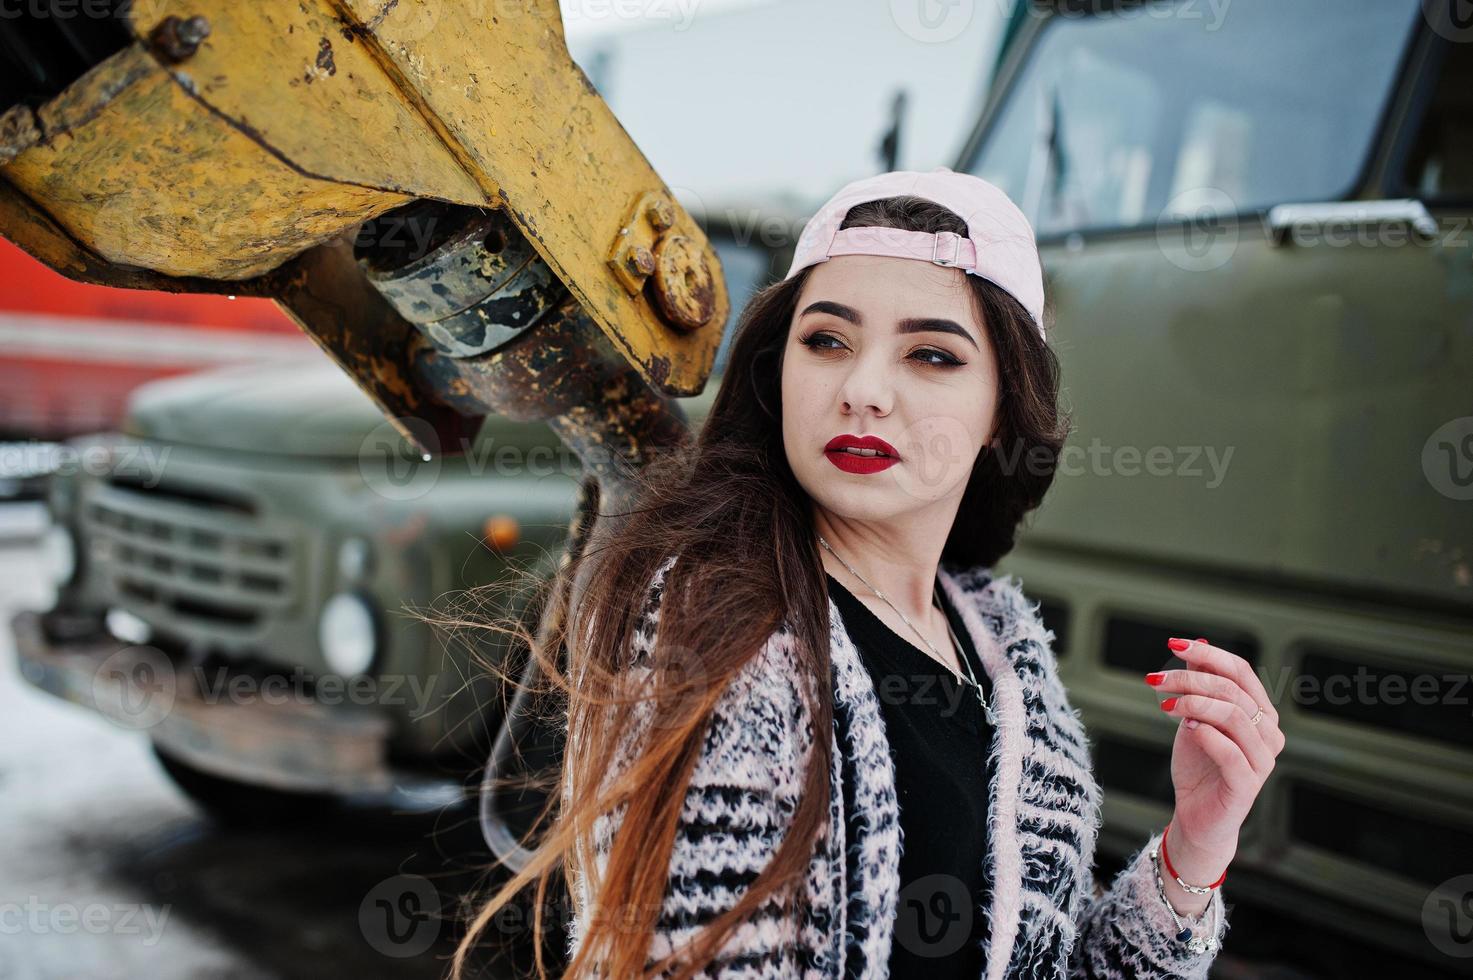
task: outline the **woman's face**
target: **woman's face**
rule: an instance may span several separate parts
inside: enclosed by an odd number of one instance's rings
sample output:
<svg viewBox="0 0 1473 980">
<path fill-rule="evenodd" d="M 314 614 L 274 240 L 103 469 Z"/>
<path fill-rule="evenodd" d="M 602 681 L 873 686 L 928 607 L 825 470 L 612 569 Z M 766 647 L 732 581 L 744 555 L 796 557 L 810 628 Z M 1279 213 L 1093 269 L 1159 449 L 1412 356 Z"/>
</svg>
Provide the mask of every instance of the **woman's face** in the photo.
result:
<svg viewBox="0 0 1473 980">
<path fill-rule="evenodd" d="M 798 481 L 818 505 L 839 518 L 862 521 L 944 520 L 949 528 L 979 452 L 993 439 L 999 391 L 996 359 L 962 270 L 910 259 L 863 255 L 837 256 L 813 267 L 798 300 L 787 338 L 782 371 L 783 434 L 787 459 Z M 833 439 L 844 437 L 877 437 L 893 448 L 894 458 L 862 459 L 832 446 Z"/>
</svg>

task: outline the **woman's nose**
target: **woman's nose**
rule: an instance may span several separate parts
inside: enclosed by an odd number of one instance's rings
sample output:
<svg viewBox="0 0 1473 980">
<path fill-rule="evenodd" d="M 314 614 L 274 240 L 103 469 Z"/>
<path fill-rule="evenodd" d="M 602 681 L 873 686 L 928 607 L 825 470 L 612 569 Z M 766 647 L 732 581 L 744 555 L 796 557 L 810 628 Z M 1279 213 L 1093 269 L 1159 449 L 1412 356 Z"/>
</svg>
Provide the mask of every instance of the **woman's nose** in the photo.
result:
<svg viewBox="0 0 1473 980">
<path fill-rule="evenodd" d="M 880 363 L 878 358 L 866 358 L 862 356 L 857 358 L 840 391 L 840 397 L 843 408 L 848 412 L 859 413 L 867 410 L 881 416 L 888 415 L 894 405 L 893 379 L 889 375 L 887 366 Z"/>
</svg>

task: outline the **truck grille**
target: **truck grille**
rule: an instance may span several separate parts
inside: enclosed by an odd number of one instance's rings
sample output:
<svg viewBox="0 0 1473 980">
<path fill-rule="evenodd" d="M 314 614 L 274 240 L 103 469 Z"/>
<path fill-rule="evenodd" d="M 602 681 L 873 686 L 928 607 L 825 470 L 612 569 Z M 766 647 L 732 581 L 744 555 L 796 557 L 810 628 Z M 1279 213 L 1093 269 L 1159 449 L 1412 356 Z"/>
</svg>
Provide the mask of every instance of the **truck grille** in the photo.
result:
<svg viewBox="0 0 1473 980">
<path fill-rule="evenodd" d="M 203 492 L 168 488 L 147 488 L 116 481 L 98 486 L 84 513 L 84 535 L 91 545 L 92 559 L 122 605 L 156 627 L 196 625 L 227 633 L 248 633 L 267 617 L 290 607 L 296 593 L 296 564 L 290 537 L 263 526 L 249 502 Z"/>
</svg>

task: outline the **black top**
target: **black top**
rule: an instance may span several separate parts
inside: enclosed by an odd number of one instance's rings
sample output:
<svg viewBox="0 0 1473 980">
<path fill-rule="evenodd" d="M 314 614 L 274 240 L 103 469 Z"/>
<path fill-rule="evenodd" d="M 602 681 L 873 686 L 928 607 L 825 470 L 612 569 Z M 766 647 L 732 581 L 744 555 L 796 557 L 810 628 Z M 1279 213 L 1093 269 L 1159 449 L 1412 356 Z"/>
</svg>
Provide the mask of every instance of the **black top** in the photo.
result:
<svg viewBox="0 0 1473 980">
<path fill-rule="evenodd" d="M 990 771 L 987 759 L 992 733 L 974 689 L 919 646 L 922 638 L 903 639 L 831 574 L 826 574 L 830 594 L 874 684 L 894 762 L 903 841 L 899 865 L 900 891 L 888 975 L 895 978 L 922 977 L 926 980 L 978 980 L 985 967 L 982 946 L 988 933 L 984 909 L 989 899 L 984 878 L 988 842 L 987 823 Z M 940 599 L 975 675 L 990 699 L 990 683 L 968 631 L 943 588 Z"/>
</svg>

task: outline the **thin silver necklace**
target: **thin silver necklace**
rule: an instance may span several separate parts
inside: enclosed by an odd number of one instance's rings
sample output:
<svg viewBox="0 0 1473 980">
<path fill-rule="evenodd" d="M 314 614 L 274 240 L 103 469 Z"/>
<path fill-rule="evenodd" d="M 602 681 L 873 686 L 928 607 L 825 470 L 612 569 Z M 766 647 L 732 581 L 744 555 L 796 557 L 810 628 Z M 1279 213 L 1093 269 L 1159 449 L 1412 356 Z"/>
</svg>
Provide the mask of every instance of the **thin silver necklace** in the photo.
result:
<svg viewBox="0 0 1473 980">
<path fill-rule="evenodd" d="M 933 603 L 941 610 L 958 657 L 967 673 L 965 680 L 954 673 L 959 682 L 970 685 L 974 690 L 989 724 L 995 727 L 996 721 L 993 711 L 987 701 L 982 687 L 977 681 L 965 651 L 940 601 L 939 583 L 933 583 Z M 851 565 L 831 547 L 820 533 L 819 542 L 827 550 L 867 587 L 895 611 L 911 630 L 919 636 L 932 651 L 938 663 L 946 665 L 937 648 L 882 591 L 874 587 Z"/>
</svg>

